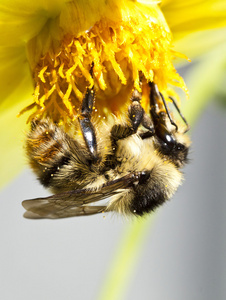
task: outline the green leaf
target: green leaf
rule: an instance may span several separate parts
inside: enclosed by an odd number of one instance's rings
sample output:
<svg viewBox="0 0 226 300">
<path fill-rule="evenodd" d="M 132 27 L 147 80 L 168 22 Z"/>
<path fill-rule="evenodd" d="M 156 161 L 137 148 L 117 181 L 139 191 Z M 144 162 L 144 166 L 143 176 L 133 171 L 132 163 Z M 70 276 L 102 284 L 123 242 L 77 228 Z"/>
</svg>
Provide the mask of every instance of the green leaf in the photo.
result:
<svg viewBox="0 0 226 300">
<path fill-rule="evenodd" d="M 184 104 L 182 109 L 187 118 L 190 124 L 194 124 L 197 119 L 202 111 L 209 101 L 213 99 L 216 95 L 221 83 L 226 70 L 225 66 L 226 56 L 226 42 L 220 45 L 215 49 L 209 53 L 204 56 L 201 61 L 197 62 L 191 69 L 186 76 L 185 80 L 188 86 L 190 93 L 190 99 Z"/>
</svg>

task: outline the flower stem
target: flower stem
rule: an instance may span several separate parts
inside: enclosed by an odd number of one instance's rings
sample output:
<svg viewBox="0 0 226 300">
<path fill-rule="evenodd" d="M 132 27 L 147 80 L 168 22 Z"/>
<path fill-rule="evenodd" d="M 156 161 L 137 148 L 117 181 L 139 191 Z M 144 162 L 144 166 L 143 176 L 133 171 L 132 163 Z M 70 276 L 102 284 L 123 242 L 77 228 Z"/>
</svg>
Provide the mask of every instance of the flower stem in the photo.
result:
<svg viewBox="0 0 226 300">
<path fill-rule="evenodd" d="M 138 263 L 138 258 L 143 248 L 146 235 L 149 231 L 155 217 L 154 214 L 145 218 L 140 218 L 133 221 L 126 229 L 121 238 L 121 241 L 118 248 L 109 273 L 106 278 L 105 283 L 100 295 L 99 300 L 116 300 L 124 299 L 124 294 L 132 276 L 137 263 Z"/>
</svg>

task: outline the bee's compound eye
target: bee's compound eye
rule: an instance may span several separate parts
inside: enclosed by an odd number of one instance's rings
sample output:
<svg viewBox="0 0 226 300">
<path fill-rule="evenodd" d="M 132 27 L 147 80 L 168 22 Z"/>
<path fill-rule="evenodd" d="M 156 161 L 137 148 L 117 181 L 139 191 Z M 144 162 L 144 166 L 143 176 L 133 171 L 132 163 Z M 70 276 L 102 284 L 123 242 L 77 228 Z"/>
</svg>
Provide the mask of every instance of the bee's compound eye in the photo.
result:
<svg viewBox="0 0 226 300">
<path fill-rule="evenodd" d="M 183 151 L 185 149 L 185 145 L 184 145 L 180 143 L 178 143 L 177 146 L 177 150 L 179 151 Z"/>
<path fill-rule="evenodd" d="M 150 172 L 142 171 L 140 174 L 139 184 L 146 184 L 147 181 L 150 177 Z"/>
</svg>

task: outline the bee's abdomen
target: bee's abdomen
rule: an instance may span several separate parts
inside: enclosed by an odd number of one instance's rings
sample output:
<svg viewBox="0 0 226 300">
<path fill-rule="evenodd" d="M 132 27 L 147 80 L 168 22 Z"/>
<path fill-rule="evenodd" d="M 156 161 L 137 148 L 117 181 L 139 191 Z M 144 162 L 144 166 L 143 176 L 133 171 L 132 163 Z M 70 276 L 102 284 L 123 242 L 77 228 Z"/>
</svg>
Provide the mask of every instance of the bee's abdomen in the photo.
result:
<svg viewBox="0 0 226 300">
<path fill-rule="evenodd" d="M 57 159 L 52 165 L 51 167 L 45 168 L 45 169 L 39 178 L 40 182 L 46 187 L 51 187 L 52 185 L 53 177 L 57 175 L 60 171 L 63 166 L 70 164 L 70 157 L 66 156 L 62 156 L 62 157 Z"/>
<path fill-rule="evenodd" d="M 155 164 L 150 172 L 149 179 L 148 177 L 138 185 L 134 186 L 134 192 L 132 200 L 130 203 L 130 210 L 133 214 L 141 216 L 154 210 L 161 205 L 166 201 L 170 199 L 176 191 L 181 183 L 183 177 L 181 172 L 175 168 L 173 164 L 160 161 L 160 162 Z"/>
<path fill-rule="evenodd" d="M 168 198 L 167 195 L 164 190 L 159 190 L 158 186 L 156 186 L 152 191 L 148 190 L 143 193 L 136 193 L 130 206 L 130 209 L 133 214 L 141 216 L 145 214 L 155 210 L 158 206 L 162 205 Z"/>
<path fill-rule="evenodd" d="M 51 186 L 52 179 L 60 170 L 64 166 L 70 163 L 72 157 L 70 149 L 70 144 L 67 142 L 65 142 L 66 138 L 65 133 L 59 128 L 54 124 L 47 121 L 40 121 L 36 124 L 32 123 L 32 129 L 29 134 L 27 139 L 26 148 L 30 164 L 32 168 L 38 176 L 38 178 L 42 184 L 46 187 Z"/>
</svg>

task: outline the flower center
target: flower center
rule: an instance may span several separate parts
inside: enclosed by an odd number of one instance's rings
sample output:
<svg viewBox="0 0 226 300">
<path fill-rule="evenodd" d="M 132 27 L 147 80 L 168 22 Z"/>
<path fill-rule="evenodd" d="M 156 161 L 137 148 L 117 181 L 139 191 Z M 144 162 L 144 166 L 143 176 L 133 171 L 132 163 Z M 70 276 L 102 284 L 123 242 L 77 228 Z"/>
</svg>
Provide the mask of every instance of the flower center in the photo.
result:
<svg viewBox="0 0 226 300">
<path fill-rule="evenodd" d="M 25 110 L 35 107 L 35 111 L 30 117 L 30 119 L 36 116 L 41 117 L 51 117 L 55 122 L 74 120 L 78 114 L 86 88 L 94 86 L 96 94 L 95 106 L 100 116 L 106 116 L 109 112 L 114 113 L 119 111 L 128 103 L 131 93 L 134 88 L 140 91 L 145 89 L 145 85 L 150 81 L 154 81 L 166 97 L 171 93 L 167 87 L 167 84 L 172 84 L 180 87 L 186 91 L 186 88 L 182 78 L 177 73 L 172 63 L 175 54 L 171 49 L 171 33 L 159 23 L 151 19 L 140 11 L 137 11 L 134 17 L 124 14 L 121 21 L 114 21 L 104 18 L 99 21 L 88 31 L 76 37 L 69 35 L 65 36 L 57 53 L 49 51 L 42 57 L 35 68 L 33 73 L 35 84 L 34 99 L 34 103 Z M 142 100 L 145 107 L 148 102 L 148 96 L 144 96 Z M 91 76 L 90 69 L 93 64 L 93 70 Z"/>
</svg>

